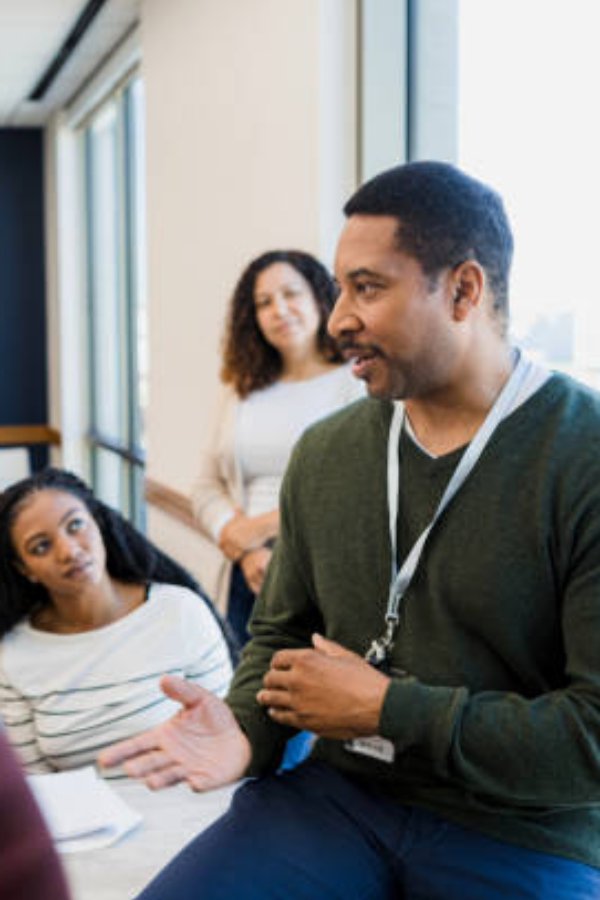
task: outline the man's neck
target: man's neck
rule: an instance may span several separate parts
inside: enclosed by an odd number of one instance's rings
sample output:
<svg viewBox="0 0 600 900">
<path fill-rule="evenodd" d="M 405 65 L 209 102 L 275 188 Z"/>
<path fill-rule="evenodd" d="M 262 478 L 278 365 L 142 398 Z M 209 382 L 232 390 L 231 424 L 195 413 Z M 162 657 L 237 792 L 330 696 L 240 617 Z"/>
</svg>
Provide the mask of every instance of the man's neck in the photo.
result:
<svg viewBox="0 0 600 900">
<path fill-rule="evenodd" d="M 473 364 L 465 366 L 454 382 L 443 390 L 422 397 L 406 399 L 405 404 L 406 413 L 414 433 L 421 445 L 435 456 L 441 456 L 469 443 L 475 435 L 509 378 L 514 366 L 514 354 L 507 344 L 504 352 L 496 354 L 492 360 L 475 360 Z"/>
</svg>

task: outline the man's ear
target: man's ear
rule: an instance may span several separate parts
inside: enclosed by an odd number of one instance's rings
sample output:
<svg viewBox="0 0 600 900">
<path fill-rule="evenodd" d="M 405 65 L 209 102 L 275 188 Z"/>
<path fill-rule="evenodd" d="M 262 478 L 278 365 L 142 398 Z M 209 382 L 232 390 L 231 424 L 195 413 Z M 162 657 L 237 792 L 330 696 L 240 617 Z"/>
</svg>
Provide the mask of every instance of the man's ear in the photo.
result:
<svg viewBox="0 0 600 900">
<path fill-rule="evenodd" d="M 452 292 L 453 316 L 456 321 L 464 321 L 482 302 L 485 290 L 486 279 L 484 271 L 480 264 L 473 260 L 468 260 L 453 269 L 451 277 L 452 281 L 451 288 Z"/>
</svg>

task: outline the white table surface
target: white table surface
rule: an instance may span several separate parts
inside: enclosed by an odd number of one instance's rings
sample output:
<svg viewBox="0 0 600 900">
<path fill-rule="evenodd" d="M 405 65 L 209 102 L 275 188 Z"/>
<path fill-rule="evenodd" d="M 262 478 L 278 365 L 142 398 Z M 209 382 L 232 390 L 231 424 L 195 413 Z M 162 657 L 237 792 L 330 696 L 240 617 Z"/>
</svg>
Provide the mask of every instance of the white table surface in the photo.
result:
<svg viewBox="0 0 600 900">
<path fill-rule="evenodd" d="M 143 816 L 143 821 L 132 831 L 111 847 L 80 853 L 61 855 L 74 900 L 132 900 L 180 849 L 227 810 L 237 784 L 206 793 L 194 793 L 188 786 L 178 785 L 154 793 L 138 782 L 127 780 L 109 782 L 121 798 Z"/>
</svg>

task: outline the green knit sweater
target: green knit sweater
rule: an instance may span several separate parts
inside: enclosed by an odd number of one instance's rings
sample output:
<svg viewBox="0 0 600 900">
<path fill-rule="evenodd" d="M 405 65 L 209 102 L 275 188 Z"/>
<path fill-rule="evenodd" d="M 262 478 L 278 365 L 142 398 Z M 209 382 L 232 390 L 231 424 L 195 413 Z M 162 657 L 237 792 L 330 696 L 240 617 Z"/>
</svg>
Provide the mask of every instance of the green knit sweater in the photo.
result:
<svg viewBox="0 0 600 900">
<path fill-rule="evenodd" d="M 338 741 L 319 739 L 314 755 L 404 802 L 425 807 L 453 820 L 503 840 L 600 865 L 600 397 L 564 376 L 556 375 L 501 423 L 470 476 L 434 528 L 403 603 L 393 663 L 411 673 L 408 679 L 394 679 L 386 695 L 379 732 L 396 744 L 396 760 L 392 765 L 351 753 Z M 296 448 L 282 488 L 282 532 L 253 620 L 254 639 L 247 647 L 228 700 L 253 745 L 253 775 L 274 768 L 289 732 L 269 719 L 254 698 L 275 649 L 307 646 L 315 630 L 362 655 L 383 627 L 390 569 L 386 487 L 386 448 L 391 406 L 378 400 L 364 400 L 350 406 L 308 431 Z M 462 451 L 432 460 L 404 435 L 400 441 L 401 479 L 398 530 L 401 559 L 429 519 Z"/>
</svg>

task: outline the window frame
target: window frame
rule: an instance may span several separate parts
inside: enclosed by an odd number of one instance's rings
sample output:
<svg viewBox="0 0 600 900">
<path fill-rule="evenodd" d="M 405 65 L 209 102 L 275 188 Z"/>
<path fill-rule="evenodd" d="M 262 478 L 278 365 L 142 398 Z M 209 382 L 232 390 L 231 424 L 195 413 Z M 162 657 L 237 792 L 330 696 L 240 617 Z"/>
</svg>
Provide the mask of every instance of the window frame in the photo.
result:
<svg viewBox="0 0 600 900">
<path fill-rule="evenodd" d="M 139 111 L 134 108 L 134 91 L 142 78 L 137 69 L 125 77 L 86 117 L 79 126 L 84 160 L 83 166 L 86 249 L 88 364 L 88 426 L 86 435 L 89 457 L 90 481 L 100 496 L 108 493 L 103 481 L 103 470 L 111 455 L 118 468 L 117 506 L 139 527 L 143 527 L 145 519 L 144 486 L 145 452 L 143 447 L 142 414 L 140 406 L 138 337 L 139 288 L 137 252 L 145 259 L 139 236 L 144 233 L 143 224 L 137 221 L 140 208 L 137 195 L 141 181 L 134 169 L 141 159 L 133 119 Z M 115 106 L 116 116 L 113 138 L 115 159 L 114 186 L 116 194 L 114 260 L 116 275 L 116 309 L 118 363 L 111 389 L 116 403 L 118 422 L 115 430 L 108 429 L 99 422 L 98 398 L 108 386 L 100 382 L 99 341 L 96 331 L 99 305 L 95 275 L 95 240 L 97 229 L 95 218 L 94 126 L 110 104 Z M 113 489 L 109 492 L 114 506 Z"/>
</svg>

